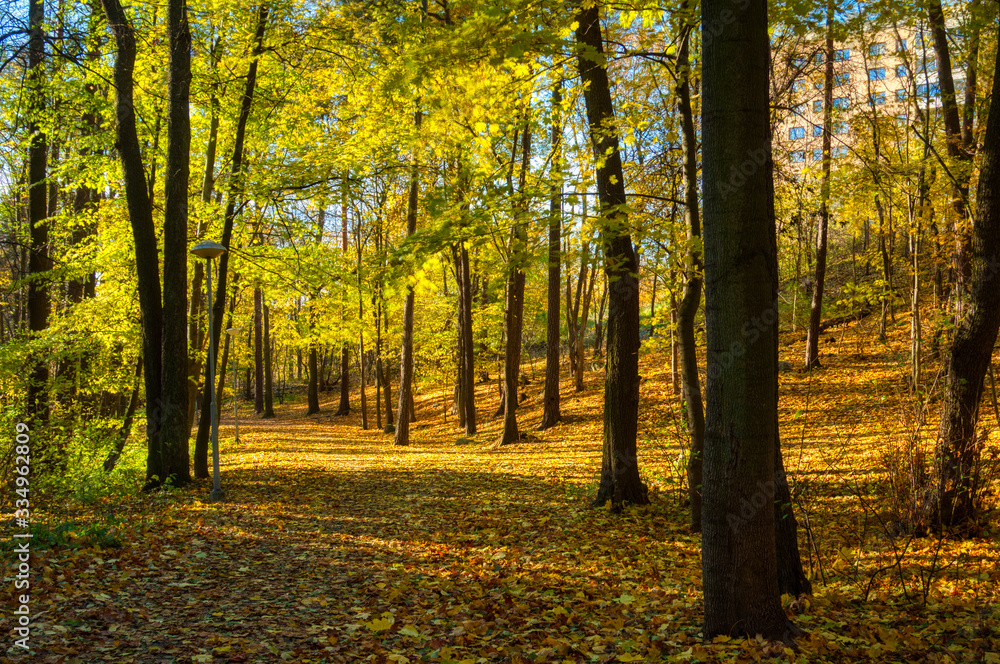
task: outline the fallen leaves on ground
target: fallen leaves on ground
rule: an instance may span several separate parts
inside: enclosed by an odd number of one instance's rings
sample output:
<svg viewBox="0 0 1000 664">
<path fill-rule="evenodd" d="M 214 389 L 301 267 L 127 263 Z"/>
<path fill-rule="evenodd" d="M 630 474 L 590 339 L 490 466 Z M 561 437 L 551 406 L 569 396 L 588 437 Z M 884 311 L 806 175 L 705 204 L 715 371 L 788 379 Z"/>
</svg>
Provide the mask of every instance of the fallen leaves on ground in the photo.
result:
<svg viewBox="0 0 1000 664">
<path fill-rule="evenodd" d="M 462 431 L 441 417 L 445 389 L 422 394 L 410 447 L 392 447 L 390 435 L 359 429 L 358 417 L 306 417 L 301 406 L 279 407 L 277 420 L 242 421 L 238 447 L 223 429 L 225 503 L 208 503 L 205 483 L 101 510 L 119 510 L 124 524 L 122 549 L 54 548 L 33 554 L 33 653 L 27 658 L 11 646 L 4 662 L 163 664 L 175 662 L 436 662 L 452 664 L 551 662 L 748 662 L 774 659 L 793 662 L 1000 662 L 997 545 L 994 540 L 878 539 L 878 526 L 859 498 L 878 499 L 872 490 L 878 446 L 892 435 L 887 424 L 901 401 L 891 390 L 896 365 L 858 362 L 829 351 L 823 373 L 782 376 L 782 409 L 786 462 L 806 509 L 801 548 L 816 587 L 814 597 L 784 599 L 790 619 L 808 632 L 793 647 L 781 642 L 720 637 L 707 644 L 701 638 L 700 537 L 688 533 L 683 505 L 680 418 L 659 357 L 645 357 L 639 462 L 653 491 L 653 504 L 617 515 L 590 507 L 600 463 L 600 374 L 591 374 L 583 394 L 563 384 L 564 423 L 511 447 L 490 449 L 500 424 L 486 420 L 473 443 L 456 445 Z M 538 405 L 528 401 L 520 417 L 526 429 L 540 419 Z M 481 386 L 480 417 L 496 407 L 485 385 Z"/>
</svg>

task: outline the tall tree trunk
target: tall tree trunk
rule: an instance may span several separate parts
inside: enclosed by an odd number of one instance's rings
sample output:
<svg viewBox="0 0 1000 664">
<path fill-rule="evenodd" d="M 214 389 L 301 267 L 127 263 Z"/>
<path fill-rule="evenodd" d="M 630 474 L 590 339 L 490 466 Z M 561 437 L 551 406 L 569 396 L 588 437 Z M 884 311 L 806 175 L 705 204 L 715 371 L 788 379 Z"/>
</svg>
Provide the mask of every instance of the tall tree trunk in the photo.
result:
<svg viewBox="0 0 1000 664">
<path fill-rule="evenodd" d="M 970 166 L 975 150 L 975 143 L 968 114 L 975 111 L 966 108 L 965 119 L 968 129 L 963 136 L 963 119 L 959 107 L 952 72 L 952 64 L 944 13 L 940 0 L 929 0 L 926 6 L 933 39 L 941 97 L 942 117 L 945 129 L 948 156 L 963 166 L 955 169 L 957 175 L 952 184 L 952 206 L 955 216 L 954 227 L 954 247 L 952 255 L 953 291 L 956 312 L 961 318 L 970 272 L 969 250 L 970 236 L 968 208 L 969 181 L 971 176 Z M 967 101 L 975 98 L 976 72 L 975 64 L 971 62 L 970 75 L 967 79 Z M 970 42 L 973 47 L 972 52 L 978 51 L 978 34 Z M 979 2 L 971 2 L 969 6 L 975 6 Z"/>
<path fill-rule="evenodd" d="M 206 333 L 202 325 L 205 308 L 204 295 L 204 266 L 201 261 L 196 261 L 191 286 L 191 297 L 189 302 L 188 325 L 188 337 L 190 357 L 188 371 L 188 411 L 187 415 L 189 434 L 193 424 L 198 405 L 197 400 L 203 365 L 202 356 Z M 215 168 L 219 126 L 219 103 L 213 86 L 210 108 L 211 115 L 204 170 L 202 178 L 201 201 L 207 208 L 211 203 L 214 190 Z M 212 46 L 210 59 L 213 71 L 217 64 L 218 41 L 214 41 Z M 200 241 L 208 230 L 208 224 L 199 221 L 195 239 Z M 195 476 L 200 477 L 196 467 Z"/>
<path fill-rule="evenodd" d="M 464 304 L 461 314 L 462 345 L 463 361 L 462 366 L 464 391 L 462 397 L 464 402 L 465 422 L 465 431 L 467 436 L 474 436 L 477 432 L 477 420 L 475 402 L 475 357 L 473 341 L 472 312 L 473 303 L 471 286 L 469 256 L 465 243 L 461 242 L 459 246 L 459 254 L 461 274 L 461 298 Z"/>
<path fill-rule="evenodd" d="M 215 301 L 213 305 L 213 319 L 221 321 L 227 290 L 229 251 L 237 209 L 237 203 L 244 189 L 244 153 L 246 130 L 255 93 L 259 59 L 263 49 L 263 40 L 269 11 L 266 4 L 258 5 L 254 38 L 251 54 L 251 60 L 248 70 L 235 133 L 228 194 L 224 216 L 221 244 L 228 249 L 219 259 L 218 280 Z M 196 441 L 196 456 L 200 453 L 207 455 L 211 424 L 210 391 L 204 389 Z M 218 351 L 222 325 L 214 328 L 208 343 Z M 206 366 L 206 375 L 215 374 L 215 368 Z M 196 457 L 195 466 L 199 467 L 201 463 Z M 219 357 L 216 351 L 213 356 Z M 207 459 L 204 464 L 207 469 Z"/>
<path fill-rule="evenodd" d="M 637 425 L 639 398 L 638 354 L 639 334 L 638 262 L 628 230 L 624 177 L 601 35 L 599 3 L 595 2 L 578 10 L 577 42 L 579 47 L 578 66 L 585 90 L 587 117 L 596 167 L 596 178 L 602 219 L 600 226 L 610 293 L 607 329 L 607 362 L 604 405 L 604 427 L 601 476 L 595 503 L 602 504 L 611 499 L 613 509 L 620 510 L 625 503 L 644 504 L 649 502 L 646 485 L 640 479 L 637 455 Z"/>
<path fill-rule="evenodd" d="M 362 325 L 359 329 L 359 374 L 360 404 L 362 420 L 362 429 L 367 431 L 368 427 L 367 399 L 366 394 L 366 360 L 364 340 L 364 329 Z M 364 321 L 364 310 L 362 292 L 362 260 L 361 227 L 360 221 L 355 217 L 355 240 L 357 260 L 356 269 L 358 296 L 359 323 Z"/>
<path fill-rule="evenodd" d="M 521 137 L 521 158 L 517 192 L 510 191 L 514 202 L 512 231 L 509 245 L 508 268 L 509 272 L 505 308 L 505 327 L 504 422 L 499 444 L 504 445 L 517 442 L 520 437 L 516 416 L 519 399 L 521 349 L 523 334 L 523 312 L 525 285 L 525 266 L 529 249 L 525 216 L 527 212 L 527 202 L 525 198 L 525 189 L 530 160 L 531 140 L 531 122 L 529 117 L 526 121 Z M 517 134 L 515 135 L 511 158 L 511 170 L 513 170 L 517 154 Z"/>
<path fill-rule="evenodd" d="M 263 340 L 264 388 L 264 401 L 263 418 L 272 418 L 276 416 L 273 407 L 273 383 L 271 333 L 270 335 L 269 308 L 265 303 L 262 307 L 263 321 Z"/>
<path fill-rule="evenodd" d="M 774 492 L 777 389 L 776 327 L 778 279 L 768 91 L 769 50 L 766 0 L 752 0 L 738 6 L 724 0 L 706 0 L 702 3 L 704 244 L 708 357 L 707 405 L 702 498 L 702 549 L 705 622 L 701 633 L 708 642 L 718 635 L 760 635 L 775 640 L 785 636 L 787 622 L 779 594 L 775 540 Z"/>
<path fill-rule="evenodd" d="M 30 144 L 28 162 L 28 220 L 30 228 L 30 251 L 28 261 L 28 272 L 33 277 L 28 284 L 27 302 L 29 329 L 34 336 L 47 330 L 50 309 L 48 279 L 37 276 L 49 271 L 46 178 L 48 144 L 40 125 L 45 106 L 43 91 L 45 86 L 44 63 L 44 4 L 42 0 L 29 0 L 29 40 L 28 47 L 30 102 L 29 121 Z M 38 356 L 32 368 L 28 384 L 28 413 L 35 426 L 49 422 L 48 382 L 49 378 L 49 363 L 46 357 Z"/>
<path fill-rule="evenodd" d="M 397 424 L 395 428 L 394 445 L 404 446 L 409 444 L 409 424 L 413 414 L 411 408 L 412 400 L 413 354 L 414 294 L 413 286 L 408 285 L 403 315 L 402 343 L 400 361 L 400 387 Z M 415 149 L 411 167 L 406 220 L 408 237 L 413 235 L 416 231 L 418 209 L 419 181 L 419 159 Z M 422 117 L 421 111 L 417 110 L 414 115 L 415 132 L 419 135 Z"/>
<path fill-rule="evenodd" d="M 259 415 L 264 412 L 264 355 L 263 312 L 263 296 L 260 288 L 255 286 L 254 291 L 253 343 L 254 353 L 254 391 L 255 413 Z"/>
<path fill-rule="evenodd" d="M 833 98 L 834 75 L 833 70 L 834 46 L 833 35 L 834 13 L 834 4 L 832 0 L 827 0 L 824 90 L 824 121 L 822 144 L 823 157 L 819 224 L 816 247 L 816 261 L 805 356 L 805 369 L 812 369 L 820 367 L 818 348 L 827 262 L 829 212 Z"/>
<path fill-rule="evenodd" d="M 154 488 L 165 481 L 170 470 L 170 465 L 162 447 L 162 361 L 163 315 L 159 274 L 159 258 L 151 205 L 136 128 L 132 78 L 136 53 L 135 33 L 118 0 L 101 0 L 109 26 L 114 33 L 117 49 L 114 71 L 117 146 L 123 169 L 127 205 L 134 238 L 136 270 L 143 334 L 144 379 L 146 391 L 147 448 L 146 489 Z"/>
<path fill-rule="evenodd" d="M 340 400 L 338 409 L 335 415 L 340 416 L 347 416 L 350 412 L 350 384 L 349 377 L 350 359 L 347 341 L 341 344 L 340 369 L 341 373 L 340 382 Z M 348 250 L 348 205 L 347 201 L 348 185 L 348 176 L 345 172 L 341 177 L 341 215 L 342 251 L 346 257 Z M 341 318 L 342 325 L 346 324 L 347 297 L 346 282 L 342 283 L 342 295 Z"/>
<path fill-rule="evenodd" d="M 996 283 L 1000 250 L 1000 53 L 995 64 L 992 94 L 985 135 L 982 145 L 983 156 L 976 199 L 977 207 L 968 256 L 971 269 L 970 298 L 966 314 L 958 323 L 948 362 L 945 394 L 936 449 L 937 478 L 936 517 L 941 526 L 955 526 L 976 522 L 981 516 L 981 495 L 984 479 L 980 473 L 980 445 L 976 429 L 985 375 L 990 363 L 1000 324 L 1000 290 Z"/>
<path fill-rule="evenodd" d="M 307 411 L 307 415 L 319 413 L 320 409 L 318 397 L 319 387 L 319 372 L 316 342 L 311 340 L 309 349 L 308 362 Z"/>
<path fill-rule="evenodd" d="M 690 38 L 694 28 L 694 21 L 685 17 L 686 24 L 682 30 L 681 42 L 677 54 L 678 84 L 678 111 L 681 118 L 685 184 L 685 212 L 688 235 L 685 271 L 686 284 L 678 312 L 678 334 L 683 396 L 690 440 L 690 452 L 687 473 L 691 514 L 690 524 L 692 532 L 701 532 L 701 494 L 704 446 L 705 420 L 695 346 L 695 316 L 700 305 L 703 267 L 700 249 L 701 230 L 699 204 L 697 145 L 690 89 L 691 67 L 689 56 Z"/>
<path fill-rule="evenodd" d="M 543 416 L 539 429 L 544 430 L 558 423 L 561 417 L 559 384 L 560 342 L 561 236 L 562 212 L 562 152 L 560 147 L 562 139 L 561 107 L 562 99 L 562 80 L 560 79 L 552 89 L 552 118 L 551 137 L 553 158 L 552 163 L 552 194 L 550 200 L 548 263 L 548 279 L 546 344 L 546 368 L 543 401 Z"/>
<path fill-rule="evenodd" d="M 167 23 L 169 51 L 167 138 L 163 235 L 162 402 L 162 445 L 168 460 L 168 471 L 176 485 L 190 482 L 189 427 L 187 421 L 188 390 L 187 299 L 187 283 L 188 195 L 190 139 L 189 101 L 191 77 L 191 37 L 187 13 L 187 0 L 167 0 Z"/>
</svg>

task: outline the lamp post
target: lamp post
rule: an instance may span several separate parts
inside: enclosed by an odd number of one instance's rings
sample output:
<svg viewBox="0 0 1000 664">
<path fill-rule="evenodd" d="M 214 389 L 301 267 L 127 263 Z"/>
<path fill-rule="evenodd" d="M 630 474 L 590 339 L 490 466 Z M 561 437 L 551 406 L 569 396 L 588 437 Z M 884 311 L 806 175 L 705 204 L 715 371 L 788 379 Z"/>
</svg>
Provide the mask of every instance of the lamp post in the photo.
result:
<svg viewBox="0 0 1000 664">
<path fill-rule="evenodd" d="M 207 293 L 209 357 L 207 388 L 210 392 L 211 438 L 213 453 L 213 488 L 209 497 L 210 501 L 221 501 L 224 497 L 224 493 L 221 488 L 218 435 L 218 420 L 215 383 L 215 363 L 213 339 L 213 325 L 212 276 L 211 268 L 212 260 L 225 252 L 226 248 L 222 245 L 213 241 L 204 240 L 192 247 L 191 252 L 195 256 L 206 259 L 207 269 L 207 276 L 206 283 Z"/>
<path fill-rule="evenodd" d="M 231 338 L 232 342 L 232 367 L 233 381 L 234 413 L 235 443 L 239 445 L 238 420 L 238 397 L 237 386 L 238 368 L 235 349 L 236 335 L 242 331 L 242 328 L 228 328 L 226 331 Z"/>
</svg>

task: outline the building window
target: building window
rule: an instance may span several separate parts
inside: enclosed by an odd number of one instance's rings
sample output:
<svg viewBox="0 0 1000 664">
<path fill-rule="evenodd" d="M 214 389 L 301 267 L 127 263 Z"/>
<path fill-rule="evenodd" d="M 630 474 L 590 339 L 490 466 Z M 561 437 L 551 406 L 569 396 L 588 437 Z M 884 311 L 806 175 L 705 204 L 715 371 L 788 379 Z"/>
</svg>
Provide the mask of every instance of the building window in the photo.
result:
<svg viewBox="0 0 1000 664">
<path fill-rule="evenodd" d="M 898 125 L 902 126 L 906 126 L 907 124 L 907 117 L 905 114 L 901 114 L 896 116 L 896 120 Z"/>
<path fill-rule="evenodd" d="M 818 52 L 813 56 L 813 61 L 815 65 L 822 65 L 825 61 L 825 54 L 822 52 Z"/>
<path fill-rule="evenodd" d="M 870 103 L 874 105 L 884 105 L 886 102 L 886 92 L 878 92 L 870 95 Z"/>
<path fill-rule="evenodd" d="M 823 108 L 823 100 L 817 100 L 813 102 L 813 112 L 818 113 L 822 112 Z"/>
<path fill-rule="evenodd" d="M 849 130 L 847 122 L 837 122 L 833 124 L 833 130 L 835 134 L 840 135 L 847 134 Z"/>
<path fill-rule="evenodd" d="M 823 135 L 823 127 L 819 125 L 813 125 L 813 137 L 819 137 Z"/>
<path fill-rule="evenodd" d="M 795 67 L 800 68 L 804 67 L 807 61 L 805 57 L 796 57 L 792 59 L 792 65 Z"/>
<path fill-rule="evenodd" d="M 805 162 L 805 151 L 792 151 L 790 158 L 791 163 L 801 163 Z"/>
<path fill-rule="evenodd" d="M 789 131 L 789 140 L 796 140 L 801 139 L 805 137 L 805 127 L 792 127 Z"/>
<path fill-rule="evenodd" d="M 931 84 L 921 84 L 917 86 L 916 94 L 920 97 L 925 97 L 929 95 L 933 97 L 936 97 L 940 95 L 940 89 L 937 83 Z"/>
<path fill-rule="evenodd" d="M 832 157 L 837 158 L 847 155 L 847 146 L 837 146 L 832 148 Z"/>
<path fill-rule="evenodd" d="M 936 59 L 932 56 L 918 60 L 917 65 L 917 70 L 922 73 L 937 71 L 937 64 Z"/>
<path fill-rule="evenodd" d="M 812 157 L 813 161 L 822 161 L 823 157 L 823 152 L 822 148 L 814 148 L 812 152 Z"/>
<path fill-rule="evenodd" d="M 897 43 L 897 52 L 907 52 L 907 39 L 900 39 Z"/>
<path fill-rule="evenodd" d="M 957 93 L 964 90 L 966 82 L 965 79 L 954 79 L 954 88 Z"/>
<path fill-rule="evenodd" d="M 897 102 L 905 102 L 907 99 L 908 93 L 907 95 L 907 90 L 903 89 L 897 89 L 895 92 Z"/>
<path fill-rule="evenodd" d="M 849 108 L 849 98 L 845 97 L 839 98 L 833 98 L 833 108 L 840 110 L 845 110 Z"/>
<path fill-rule="evenodd" d="M 803 79 L 797 79 L 792 84 L 792 92 L 799 92 L 805 90 L 806 84 Z"/>
<path fill-rule="evenodd" d="M 845 73 L 834 75 L 834 86 L 840 86 L 850 82 L 850 74 L 846 72 Z"/>
<path fill-rule="evenodd" d="M 792 107 L 792 111 L 797 115 L 802 115 L 805 111 L 806 106 L 803 102 Z"/>
<path fill-rule="evenodd" d="M 841 49 L 839 50 L 835 50 L 834 55 L 834 62 L 846 61 L 850 60 L 850 49 Z"/>
<path fill-rule="evenodd" d="M 878 43 L 869 45 L 869 55 L 873 57 L 882 56 L 885 52 L 885 43 Z"/>
<path fill-rule="evenodd" d="M 896 66 L 896 76 L 900 78 L 906 78 L 908 75 L 908 70 L 906 64 L 901 64 Z"/>
<path fill-rule="evenodd" d="M 876 81 L 885 80 L 886 72 L 884 67 L 880 67 L 876 68 L 872 68 L 868 70 L 869 81 Z"/>
</svg>

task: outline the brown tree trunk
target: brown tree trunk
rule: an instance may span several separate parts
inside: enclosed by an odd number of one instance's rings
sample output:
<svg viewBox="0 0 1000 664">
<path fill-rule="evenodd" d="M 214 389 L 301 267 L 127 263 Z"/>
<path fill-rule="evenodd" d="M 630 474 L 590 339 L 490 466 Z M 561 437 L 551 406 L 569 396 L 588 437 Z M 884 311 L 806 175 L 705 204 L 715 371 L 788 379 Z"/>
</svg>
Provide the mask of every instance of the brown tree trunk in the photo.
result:
<svg viewBox="0 0 1000 664">
<path fill-rule="evenodd" d="M 252 58 L 248 70 L 236 128 L 231 166 L 229 189 L 223 220 L 222 245 L 229 248 L 231 242 L 238 201 L 244 188 L 244 152 L 246 129 L 255 94 L 259 57 L 263 50 L 263 40 L 269 11 L 266 4 L 258 5 L 254 38 L 251 54 Z M 207 468 L 208 440 L 212 423 L 210 412 L 210 392 L 204 389 L 195 449 L 195 466 Z M 213 319 L 221 321 L 226 297 L 228 274 L 228 263 L 231 252 L 227 251 L 219 259 L 218 279 L 215 301 L 213 305 Z M 218 351 L 222 328 L 221 323 L 212 330 L 212 337 L 207 341 Z M 214 367 L 206 367 L 206 375 L 214 372 Z M 200 453 L 207 457 L 203 460 L 197 458 Z"/>
<path fill-rule="evenodd" d="M 1000 267 L 997 257 L 1000 253 L 1000 53 L 996 59 L 991 100 L 982 150 L 983 156 L 976 199 L 977 207 L 968 255 L 971 272 L 969 307 L 958 324 L 947 365 L 947 380 L 936 449 L 937 478 L 936 519 L 941 526 L 958 526 L 977 522 L 981 516 L 984 479 L 980 473 L 981 446 L 976 430 L 985 374 L 989 366 L 1000 326 L 1000 290 L 996 282 Z"/>
<path fill-rule="evenodd" d="M 338 409 L 334 415 L 339 416 L 347 416 L 350 412 L 350 402 L 349 398 L 350 390 L 349 372 L 350 366 L 350 356 L 346 341 L 341 347 L 340 360 L 340 399 Z M 345 172 L 341 177 L 341 216 L 342 252 L 346 255 L 348 251 L 348 221 L 347 217 L 348 209 L 347 199 L 348 177 Z M 346 281 L 342 287 L 342 297 L 341 318 L 342 326 L 346 321 Z"/>
<path fill-rule="evenodd" d="M 28 220 L 30 228 L 30 250 L 28 260 L 28 273 L 33 277 L 28 283 L 27 305 L 29 329 L 34 336 L 47 330 L 50 309 L 48 279 L 38 276 L 51 270 L 48 248 L 46 178 L 48 144 L 40 124 L 44 110 L 44 4 L 41 0 L 29 0 L 29 41 L 28 46 L 30 99 L 29 124 L 30 142 L 28 162 Z M 38 356 L 32 368 L 29 379 L 27 400 L 29 416 L 36 426 L 47 423 L 49 418 L 49 361 L 43 356 Z"/>
<path fill-rule="evenodd" d="M 820 367 L 818 348 L 827 261 L 830 185 L 833 96 L 834 74 L 833 66 L 834 50 L 833 32 L 834 14 L 834 5 L 832 0 L 827 1 L 827 27 L 825 52 L 824 101 L 824 123 L 822 143 L 823 156 L 820 211 L 817 241 L 816 260 L 804 365 L 807 370 Z"/>
<path fill-rule="evenodd" d="M 101 0 L 110 27 L 114 33 L 117 49 L 114 71 L 117 146 L 123 169 L 127 205 L 134 238 L 136 268 L 143 333 L 143 349 L 146 396 L 147 446 L 146 489 L 155 488 L 166 480 L 171 466 L 162 446 L 162 359 L 163 315 L 159 274 L 159 258 L 151 205 L 136 128 L 132 78 L 136 53 L 135 33 L 118 0 Z"/>
<path fill-rule="evenodd" d="M 394 445 L 404 446 L 409 444 L 409 426 L 413 415 L 412 406 L 413 356 L 414 293 L 413 287 L 408 285 L 403 315 L 403 325 L 400 367 L 400 381 L 397 425 L 395 429 Z M 408 195 L 407 214 L 407 236 L 412 236 L 416 231 L 418 208 L 419 181 L 418 176 L 419 160 L 415 152 L 412 163 Z M 419 110 L 414 113 L 415 131 L 419 134 L 423 114 Z"/>
<path fill-rule="evenodd" d="M 703 178 L 706 317 L 708 336 L 708 379 L 706 387 L 706 424 L 702 501 L 702 553 L 705 620 L 702 632 L 708 642 L 718 635 L 762 635 L 768 639 L 782 639 L 788 627 L 778 588 L 775 536 L 774 490 L 777 396 L 776 318 L 778 281 L 768 88 L 769 50 L 766 0 L 752 0 L 738 6 L 724 0 L 704 0 L 702 16 L 703 68 Z"/>
<path fill-rule="evenodd" d="M 614 113 L 601 35 L 599 3 L 595 2 L 578 10 L 577 42 L 581 49 L 577 65 L 584 85 L 588 124 L 596 165 L 596 177 L 602 222 L 600 226 L 610 293 L 607 329 L 607 362 L 604 405 L 604 431 L 600 483 L 594 503 L 601 504 L 611 500 L 613 509 L 620 510 L 625 503 L 644 504 L 649 502 L 646 485 L 640 479 L 637 455 L 637 425 L 639 398 L 638 354 L 639 334 L 638 262 L 628 230 L 624 179 L 618 137 L 614 130 Z"/>
<path fill-rule="evenodd" d="M 254 296 L 253 340 L 254 348 L 254 397 L 255 413 L 259 415 L 264 412 L 264 365 L 263 298 L 260 287 L 254 287 Z"/>
<path fill-rule="evenodd" d="M 695 346 L 695 319 L 701 298 L 703 262 L 700 250 L 701 229 L 699 204 L 697 144 L 690 90 L 691 68 L 689 57 L 690 38 L 695 26 L 689 22 L 684 26 L 677 56 L 678 82 L 678 110 L 681 120 L 685 186 L 685 212 L 688 235 L 685 271 L 686 283 L 677 316 L 682 391 L 690 440 L 690 451 L 687 472 L 690 506 L 690 524 L 692 532 L 701 532 L 701 494 L 704 446 L 705 420 Z"/>
<path fill-rule="evenodd" d="M 558 423 L 561 417 L 559 383 L 560 345 L 561 234 L 562 212 L 562 152 L 560 148 L 562 137 L 561 114 L 562 92 L 562 83 L 561 78 L 552 89 L 552 119 L 551 138 L 553 155 L 552 168 L 553 177 L 549 224 L 547 316 L 546 339 L 546 367 L 543 403 L 543 417 L 539 429 L 544 430 Z"/>
<path fill-rule="evenodd" d="M 266 304 L 262 306 L 263 322 L 263 345 L 264 385 L 264 401 L 263 418 L 272 418 L 276 416 L 273 407 L 273 383 L 271 333 L 270 335 L 269 308 Z"/>
</svg>

